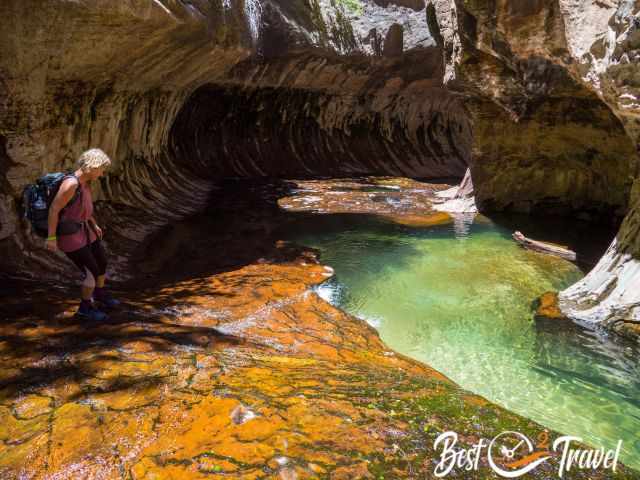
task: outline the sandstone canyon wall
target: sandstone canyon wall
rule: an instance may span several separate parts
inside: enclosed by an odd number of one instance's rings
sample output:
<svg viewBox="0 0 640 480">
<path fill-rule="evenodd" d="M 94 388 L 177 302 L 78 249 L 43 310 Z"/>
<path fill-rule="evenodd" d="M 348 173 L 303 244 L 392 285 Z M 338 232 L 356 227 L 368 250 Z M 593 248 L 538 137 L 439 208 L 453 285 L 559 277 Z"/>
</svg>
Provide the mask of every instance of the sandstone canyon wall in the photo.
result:
<svg viewBox="0 0 640 480">
<path fill-rule="evenodd" d="M 547 207 L 573 210 L 575 214 L 587 217 L 594 214 L 594 207 L 606 215 L 618 215 L 629 209 L 620 231 L 604 257 L 588 277 L 560 294 L 561 309 L 572 319 L 591 327 L 602 323 L 624 333 L 636 328 L 640 315 L 640 185 L 637 179 L 637 154 L 640 137 L 640 29 L 640 2 L 631 0 L 480 1 L 436 1 L 431 3 L 440 25 L 447 66 L 447 84 L 472 96 L 470 109 L 474 120 L 474 152 L 471 168 L 478 203 L 485 208 L 510 208 L 526 211 Z M 621 126 L 629 139 L 621 138 Z M 565 199 L 555 205 L 557 197 Z"/>
<path fill-rule="evenodd" d="M 423 8 L 367 4 L 363 15 L 334 2 L 314 1 L 132 1 L 25 1 L 2 2 L 0 14 L 6 21 L 0 33 L 0 160 L 0 242 L 3 271 L 63 275 L 65 262 L 43 250 L 19 220 L 22 187 L 44 173 L 70 167 L 79 153 L 90 146 L 101 146 L 116 162 L 97 192 L 101 216 L 113 225 L 111 246 L 122 266 L 118 275 L 125 277 L 127 252 L 148 233 L 173 217 L 198 210 L 216 179 L 226 175 L 313 175 L 373 173 L 462 176 L 470 159 L 471 129 L 467 113 L 457 98 L 442 87 L 442 56 L 429 35 Z"/>
<path fill-rule="evenodd" d="M 126 252 L 152 230 L 173 218 L 197 210 L 218 178 L 225 176 L 294 176 L 374 174 L 462 177 L 468 164 L 480 209 L 579 215 L 587 219 L 626 219 L 611 249 L 594 273 L 562 295 L 563 309 L 574 319 L 638 319 L 640 240 L 640 184 L 631 189 L 637 173 L 637 147 L 640 134 L 638 2 L 626 0 L 479 0 L 377 1 L 300 0 L 130 1 L 83 0 L 75 2 L 10 0 L 1 4 L 0 57 L 0 248 L 2 269 L 14 273 L 44 272 L 61 276 L 64 264 L 41 248 L 20 222 L 19 196 L 23 186 L 44 172 L 69 167 L 76 156 L 89 146 L 100 146 L 115 159 L 115 166 L 99 187 L 100 211 L 114 227 L 112 249 L 121 259 L 121 276 L 126 274 Z"/>
</svg>

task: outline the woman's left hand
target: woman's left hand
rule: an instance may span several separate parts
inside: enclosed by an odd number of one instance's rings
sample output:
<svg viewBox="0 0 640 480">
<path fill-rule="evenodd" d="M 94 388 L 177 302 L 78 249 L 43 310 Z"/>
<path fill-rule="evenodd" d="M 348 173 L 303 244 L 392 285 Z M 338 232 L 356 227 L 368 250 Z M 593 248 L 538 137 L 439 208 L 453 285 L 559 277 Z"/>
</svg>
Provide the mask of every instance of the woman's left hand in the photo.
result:
<svg viewBox="0 0 640 480">
<path fill-rule="evenodd" d="M 102 229 L 96 224 L 94 224 L 94 230 L 97 235 L 99 239 L 102 239 L 103 235 Z"/>
</svg>

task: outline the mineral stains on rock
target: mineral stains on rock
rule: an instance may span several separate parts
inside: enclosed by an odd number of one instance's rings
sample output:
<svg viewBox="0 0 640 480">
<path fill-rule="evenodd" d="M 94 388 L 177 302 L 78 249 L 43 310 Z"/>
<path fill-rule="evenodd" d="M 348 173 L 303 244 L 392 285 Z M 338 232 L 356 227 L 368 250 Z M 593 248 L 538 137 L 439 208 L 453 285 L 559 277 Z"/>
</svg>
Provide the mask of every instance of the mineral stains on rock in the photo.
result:
<svg viewBox="0 0 640 480">
<path fill-rule="evenodd" d="M 537 438 L 544 428 L 465 392 L 434 370 L 387 349 L 372 327 L 328 304 L 309 289 L 332 274 L 308 251 L 279 243 L 257 262 L 211 275 L 197 276 L 120 293 L 126 305 L 103 324 L 83 324 L 69 317 L 70 309 L 66 291 L 29 286 L 24 290 L 47 301 L 45 308 L 33 310 L 17 295 L 3 305 L 13 312 L 0 328 L 0 354 L 6 367 L 0 374 L 0 474 L 5 478 L 190 478 L 432 478 L 437 454 L 432 443 L 440 433 L 450 430 L 460 432 L 462 445 L 469 445 L 509 429 Z M 557 458 L 537 470 L 536 478 L 548 478 L 557 467 Z M 631 472 L 620 466 L 617 475 L 590 473 L 591 478 L 630 478 Z M 479 462 L 479 477 L 492 476 L 486 461 Z"/>
<path fill-rule="evenodd" d="M 417 227 L 453 222 L 452 217 L 447 213 L 435 211 L 433 205 L 436 193 L 447 189 L 448 185 L 425 183 L 406 178 L 388 177 L 373 177 L 371 178 L 332 180 L 316 180 L 296 181 L 290 196 L 278 199 L 278 205 L 286 211 L 297 212 L 309 212 L 321 214 L 361 214 L 374 215 L 400 224 Z"/>
<path fill-rule="evenodd" d="M 289 217 L 311 213 L 278 208 L 278 199 L 287 207 L 312 192 L 328 197 L 323 201 L 336 215 L 371 194 L 399 199 L 446 187 L 397 178 L 286 182 L 232 182 L 214 193 L 210 214 L 180 222 L 148 239 L 135 259 L 139 269 L 137 280 L 116 292 L 125 304 L 104 323 L 82 323 L 74 319 L 74 292 L 41 284 L 6 284 L 2 304 L 4 316 L 0 331 L 0 359 L 5 366 L 0 375 L 0 475 L 4 478 L 92 477 L 117 478 L 358 478 L 432 478 L 438 453 L 432 443 L 443 431 L 456 430 L 465 446 L 507 430 L 518 430 L 536 439 L 545 429 L 460 389 L 433 369 L 389 350 L 372 326 L 327 304 L 311 288 L 332 276 L 332 269 L 321 264 L 316 252 L 278 240 L 278 226 L 285 225 Z M 361 205 L 375 215 L 413 216 L 400 210 L 376 210 L 377 201 Z M 537 471 L 538 478 L 547 478 L 558 465 L 551 463 Z M 486 460 L 480 463 L 479 476 L 491 476 Z M 345 207 L 332 202 L 335 193 L 344 197 Z M 632 474 L 619 466 L 619 479 Z"/>
<path fill-rule="evenodd" d="M 567 319 L 558 306 L 558 296 L 557 292 L 546 292 L 536 301 L 536 311 L 535 313 L 536 319 L 560 320 L 565 320 Z"/>
</svg>

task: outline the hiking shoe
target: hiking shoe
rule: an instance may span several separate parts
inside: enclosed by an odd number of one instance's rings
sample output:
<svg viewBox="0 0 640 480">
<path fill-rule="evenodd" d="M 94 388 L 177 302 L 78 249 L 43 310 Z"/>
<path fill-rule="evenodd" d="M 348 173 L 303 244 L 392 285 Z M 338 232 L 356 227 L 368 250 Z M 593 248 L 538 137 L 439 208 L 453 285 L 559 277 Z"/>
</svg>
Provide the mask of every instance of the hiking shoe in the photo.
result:
<svg viewBox="0 0 640 480">
<path fill-rule="evenodd" d="M 88 309 L 79 308 L 75 315 L 80 318 L 93 321 L 97 321 L 99 322 L 104 321 L 108 318 L 107 314 L 101 311 L 94 307 L 91 307 Z"/>
<path fill-rule="evenodd" d="M 109 308 L 114 308 L 120 305 L 121 303 L 120 301 L 112 297 L 110 293 L 104 288 L 95 287 L 93 298 L 95 301 L 99 303 L 103 306 Z"/>
</svg>

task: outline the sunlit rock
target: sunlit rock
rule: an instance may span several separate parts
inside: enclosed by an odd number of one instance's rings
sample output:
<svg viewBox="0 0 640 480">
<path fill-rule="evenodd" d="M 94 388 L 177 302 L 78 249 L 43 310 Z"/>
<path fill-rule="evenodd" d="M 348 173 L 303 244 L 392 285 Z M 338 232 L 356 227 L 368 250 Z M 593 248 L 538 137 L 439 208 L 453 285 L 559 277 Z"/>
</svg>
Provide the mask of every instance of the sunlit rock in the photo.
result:
<svg viewBox="0 0 640 480">
<path fill-rule="evenodd" d="M 242 405 L 238 405 L 231 413 L 231 418 L 235 424 L 242 424 L 246 422 L 251 420 L 257 416 L 253 411 L 246 407 Z"/>
</svg>

